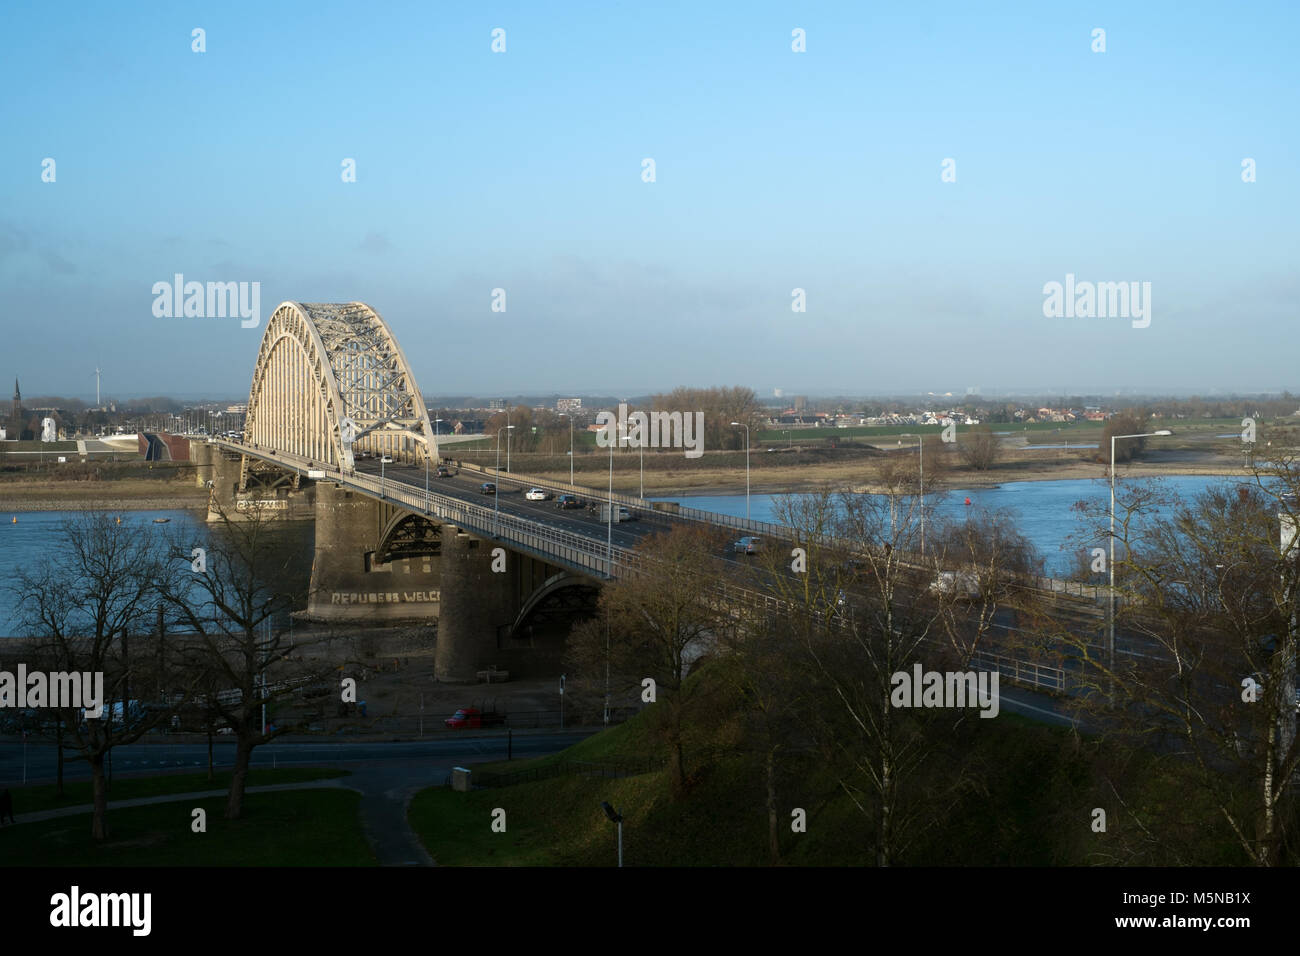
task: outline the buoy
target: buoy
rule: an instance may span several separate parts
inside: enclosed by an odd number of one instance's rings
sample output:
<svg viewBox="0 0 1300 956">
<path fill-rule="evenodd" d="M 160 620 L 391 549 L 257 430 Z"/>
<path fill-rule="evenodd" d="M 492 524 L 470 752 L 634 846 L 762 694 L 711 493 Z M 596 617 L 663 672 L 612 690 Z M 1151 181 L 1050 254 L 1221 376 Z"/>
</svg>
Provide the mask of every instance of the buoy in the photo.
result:
<svg viewBox="0 0 1300 956">
<path fill-rule="evenodd" d="M 121 524 L 121 520 L 120 516 L 116 518 L 116 524 L 120 525 Z"/>
<path fill-rule="evenodd" d="M 18 521 L 17 517 L 15 515 L 12 519 L 11 523 L 17 523 Z"/>
<path fill-rule="evenodd" d="M 971 505 L 971 500 L 968 496 L 965 499 L 965 503 L 966 507 Z"/>
</svg>

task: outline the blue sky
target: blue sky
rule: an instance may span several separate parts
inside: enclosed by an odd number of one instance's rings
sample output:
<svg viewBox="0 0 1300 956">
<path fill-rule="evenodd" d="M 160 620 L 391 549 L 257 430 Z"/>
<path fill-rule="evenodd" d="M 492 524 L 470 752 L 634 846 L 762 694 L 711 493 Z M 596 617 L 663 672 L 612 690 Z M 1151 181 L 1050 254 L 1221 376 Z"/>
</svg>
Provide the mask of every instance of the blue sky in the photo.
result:
<svg viewBox="0 0 1300 956">
<path fill-rule="evenodd" d="M 1297 336 L 1297 13 L 1294 4 L 920 4 L 617 4 L 10 4 L 0 42 L 0 283 L 6 303 L 0 378 L 21 374 L 25 394 L 93 394 L 96 361 L 109 394 L 239 395 L 246 393 L 264 322 L 279 301 L 366 301 L 389 321 L 427 393 L 597 392 L 630 395 L 682 385 L 741 384 L 796 393 L 1055 389 L 1254 390 L 1300 387 L 1294 358 Z M 189 280 L 261 282 L 262 324 L 251 330 L 228 318 L 155 318 L 151 286 L 180 272 Z M 1042 285 L 1070 274 L 1091 281 L 1151 281 L 1152 324 L 1139 330 L 1122 318 L 1044 318 Z M 1256 160 L 1257 182 L 1241 182 L 1242 158 Z M 507 312 L 491 312 L 492 289 L 506 289 Z M 192 28 L 206 30 L 206 53 L 191 52 Z M 791 52 L 793 28 L 806 30 L 807 53 Z M 807 312 L 791 312 L 793 288 L 806 289 Z M 491 52 L 492 29 L 506 30 L 506 53 Z M 356 159 L 357 182 L 341 182 L 343 159 Z M 955 159 L 957 182 L 941 182 L 941 161 Z M 1106 29 L 1106 52 L 1091 52 L 1093 28 Z M 657 182 L 641 181 L 644 157 L 655 159 Z M 44 158 L 56 160 L 56 182 L 41 182 Z"/>
</svg>

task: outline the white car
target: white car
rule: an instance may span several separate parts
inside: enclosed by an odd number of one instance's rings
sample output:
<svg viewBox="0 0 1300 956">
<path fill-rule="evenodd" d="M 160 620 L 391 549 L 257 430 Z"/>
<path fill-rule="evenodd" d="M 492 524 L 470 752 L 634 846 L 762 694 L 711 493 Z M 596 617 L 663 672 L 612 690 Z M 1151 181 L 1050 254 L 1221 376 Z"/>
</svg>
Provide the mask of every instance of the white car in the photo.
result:
<svg viewBox="0 0 1300 956">
<path fill-rule="evenodd" d="M 756 554 L 762 550 L 762 539 L 758 537 L 747 536 L 739 539 L 733 545 L 733 551 L 737 553 L 741 553 L 749 555 Z"/>
<path fill-rule="evenodd" d="M 943 570 L 938 572 L 936 579 L 930 584 L 929 589 L 932 594 L 955 597 L 970 598 L 979 597 L 981 592 L 981 583 L 979 577 L 976 573 L 968 571 L 959 571 Z"/>
<path fill-rule="evenodd" d="M 541 488 L 533 487 L 528 490 L 525 494 L 525 499 L 533 501 L 541 501 L 548 500 L 551 496 L 548 492 Z"/>
<path fill-rule="evenodd" d="M 393 459 L 388 456 L 384 456 L 380 459 L 382 464 L 393 464 Z"/>
</svg>

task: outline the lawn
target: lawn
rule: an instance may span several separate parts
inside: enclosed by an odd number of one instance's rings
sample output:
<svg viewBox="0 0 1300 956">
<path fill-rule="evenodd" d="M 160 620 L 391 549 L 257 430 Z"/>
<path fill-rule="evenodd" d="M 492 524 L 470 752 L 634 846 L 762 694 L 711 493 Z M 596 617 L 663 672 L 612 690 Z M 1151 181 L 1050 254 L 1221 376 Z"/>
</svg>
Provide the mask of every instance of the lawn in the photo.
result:
<svg viewBox="0 0 1300 956">
<path fill-rule="evenodd" d="M 249 794 L 245 799 L 243 818 L 234 822 L 223 819 L 224 797 L 108 811 L 109 838 L 97 845 L 90 838 L 91 816 L 87 814 L 4 828 L 0 835 L 5 866 L 228 866 L 251 867 L 280 866 L 372 866 L 377 864 L 362 832 L 359 811 L 360 794 L 353 791 L 328 789 Z M 207 833 L 196 833 L 191 830 L 192 810 L 198 806 L 207 811 Z"/>
<path fill-rule="evenodd" d="M 219 771 L 211 781 L 205 772 L 120 778 L 114 779 L 109 794 L 110 809 L 113 802 L 169 794 L 229 789 L 231 771 Z M 89 804 L 93 802 L 92 784 L 89 779 L 65 782 L 64 797 L 58 797 L 56 785 L 50 784 L 10 787 L 15 813 L 19 814 Z M 251 769 L 246 783 L 248 787 L 301 782 L 345 776 L 348 771 L 322 768 L 291 768 L 287 769 Z"/>
</svg>

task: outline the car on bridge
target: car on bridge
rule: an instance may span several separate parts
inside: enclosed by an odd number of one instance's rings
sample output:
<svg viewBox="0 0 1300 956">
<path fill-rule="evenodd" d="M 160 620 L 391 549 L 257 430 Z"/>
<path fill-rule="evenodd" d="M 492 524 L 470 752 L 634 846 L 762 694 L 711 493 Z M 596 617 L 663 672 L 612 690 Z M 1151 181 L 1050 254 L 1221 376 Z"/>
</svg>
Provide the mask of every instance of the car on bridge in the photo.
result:
<svg viewBox="0 0 1300 956">
<path fill-rule="evenodd" d="M 495 495 L 497 491 L 495 483 L 489 482 L 485 482 L 480 485 L 479 490 L 481 494 L 490 495 Z"/>
<path fill-rule="evenodd" d="M 451 470 L 445 465 L 440 465 L 436 468 L 435 477 L 442 478 L 451 477 Z"/>
<path fill-rule="evenodd" d="M 577 496 L 569 494 L 562 494 L 556 498 L 556 507 L 560 509 L 576 509 L 582 507 L 582 502 Z"/>
<path fill-rule="evenodd" d="M 526 500 L 539 501 L 547 500 L 552 496 L 545 489 L 534 487 L 528 490 L 525 494 Z"/>
<path fill-rule="evenodd" d="M 381 464 L 392 464 L 394 460 L 390 457 L 385 455 L 380 458 Z"/>
<path fill-rule="evenodd" d="M 758 553 L 762 550 L 762 539 L 758 537 L 748 536 L 738 539 L 733 545 L 733 552 L 740 553 L 751 555 Z"/>
</svg>

